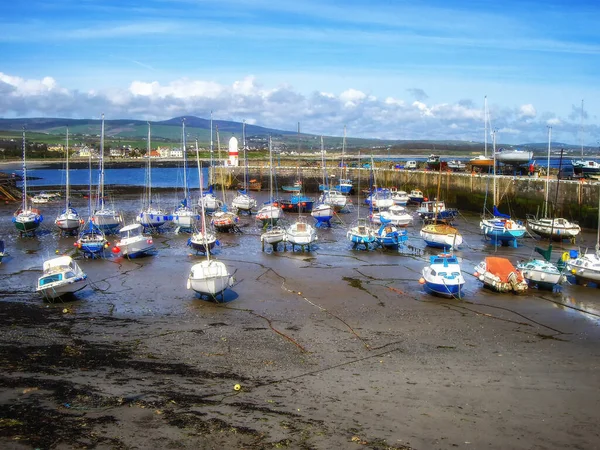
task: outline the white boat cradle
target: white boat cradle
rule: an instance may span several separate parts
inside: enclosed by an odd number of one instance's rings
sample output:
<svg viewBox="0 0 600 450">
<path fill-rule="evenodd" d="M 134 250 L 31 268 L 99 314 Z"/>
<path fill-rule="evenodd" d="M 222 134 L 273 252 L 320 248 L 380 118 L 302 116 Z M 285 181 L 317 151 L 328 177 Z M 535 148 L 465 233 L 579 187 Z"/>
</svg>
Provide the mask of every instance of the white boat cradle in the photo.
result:
<svg viewBox="0 0 600 450">
<path fill-rule="evenodd" d="M 486 257 L 483 261 L 478 264 L 475 268 L 474 276 L 478 279 L 483 282 L 484 286 L 495 291 L 505 293 L 505 292 L 522 293 L 528 290 L 528 285 L 521 272 L 512 265 L 508 259 L 501 257 Z"/>
<path fill-rule="evenodd" d="M 461 268 L 457 257 L 451 254 L 442 254 L 430 257 L 429 265 L 424 267 L 422 271 L 422 276 L 419 282 L 423 285 L 426 292 L 436 295 L 449 298 L 461 298 L 463 295 L 463 288 L 465 284 L 465 280 L 462 274 Z"/>
<path fill-rule="evenodd" d="M 120 253 L 124 256 L 130 258 L 138 257 L 149 254 L 155 250 L 155 248 L 152 237 L 143 234 L 143 225 L 136 223 L 124 227 L 119 230 L 119 241 L 114 244 L 113 253 Z"/>
<path fill-rule="evenodd" d="M 388 222 L 395 226 L 402 227 L 406 227 L 412 224 L 414 219 L 413 215 L 408 212 L 404 206 L 394 205 L 388 209 L 383 211 L 378 212 L 371 215 L 371 219 L 374 224 L 380 224 L 383 222 L 388 223 Z"/>
<path fill-rule="evenodd" d="M 232 287 L 234 283 L 234 279 L 233 275 L 229 273 L 227 267 L 223 262 L 208 259 L 192 266 L 187 281 L 187 289 L 191 289 L 202 296 L 206 295 L 215 299 L 219 294 L 223 295 L 223 293 L 227 288 Z M 207 252 L 207 259 L 209 254 Z"/>
<path fill-rule="evenodd" d="M 87 276 L 75 261 L 70 256 L 60 256 L 43 262 L 43 275 L 38 278 L 36 290 L 45 300 L 53 300 L 68 295 L 72 294 L 84 288 L 87 283 Z"/>
<path fill-rule="evenodd" d="M 292 251 L 295 251 L 295 246 L 300 246 L 303 252 L 306 246 L 307 251 L 311 251 L 311 245 L 317 241 L 318 237 L 315 228 L 311 225 L 307 223 L 304 217 L 300 216 L 297 221 L 291 224 L 286 230 L 286 241 L 292 244 Z"/>
</svg>

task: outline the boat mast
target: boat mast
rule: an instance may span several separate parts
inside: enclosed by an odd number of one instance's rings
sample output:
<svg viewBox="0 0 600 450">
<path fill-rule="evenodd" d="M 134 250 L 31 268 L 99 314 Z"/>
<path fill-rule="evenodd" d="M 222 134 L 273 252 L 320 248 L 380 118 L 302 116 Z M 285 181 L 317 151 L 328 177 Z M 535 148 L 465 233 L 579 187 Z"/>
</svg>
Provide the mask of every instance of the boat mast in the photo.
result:
<svg viewBox="0 0 600 450">
<path fill-rule="evenodd" d="M 487 101 L 487 96 L 485 96 L 484 99 L 484 155 L 487 159 L 487 137 L 488 127 L 487 129 L 488 122 Z"/>
<path fill-rule="evenodd" d="M 184 192 L 185 206 L 188 207 L 188 194 L 187 175 L 186 152 L 185 126 L 185 117 L 182 120 L 182 140 L 183 156 L 183 160 L 184 164 L 183 165 L 184 171 L 183 175 L 184 187 Z"/>
<path fill-rule="evenodd" d="M 245 166 L 244 171 L 244 189 L 248 194 L 249 189 L 248 182 L 247 177 L 248 179 L 248 165 L 246 147 L 245 126 L 246 128 L 245 120 L 243 120 L 242 135 L 242 142 L 244 154 L 244 162 Z"/>
<path fill-rule="evenodd" d="M 273 202 L 273 170 L 272 149 L 272 139 L 270 135 L 269 136 L 269 164 L 270 190 L 270 199 L 271 205 Z M 271 220 L 272 218 L 272 213 L 271 215 Z"/>
<path fill-rule="evenodd" d="M 209 182 L 209 186 L 212 186 L 213 182 L 213 157 L 213 113 L 211 110 L 210 115 L 210 161 Z"/>
<path fill-rule="evenodd" d="M 584 101 L 582 98 L 581 103 L 581 109 L 580 128 L 580 135 L 581 155 L 583 161 L 584 152 L 583 137 L 583 128 L 584 108 Z"/>
<path fill-rule="evenodd" d="M 199 191 L 200 199 L 204 198 L 203 197 L 203 178 L 199 155 L 198 143 L 197 138 L 195 142 L 196 151 L 196 155 L 197 165 L 199 180 Z M 209 259 L 208 255 L 209 251 L 206 249 L 207 243 L 206 235 L 205 216 L 205 208 L 204 201 L 200 200 L 201 210 L 201 218 L 202 216 L 201 225 L 201 231 L 204 244 L 207 256 L 207 259 Z"/>
<path fill-rule="evenodd" d="M 25 127 L 23 127 L 22 136 L 23 158 L 22 164 L 23 182 L 22 206 L 22 211 L 23 213 L 27 211 L 27 179 L 26 158 L 26 154 Z"/>
<path fill-rule="evenodd" d="M 102 114 L 101 132 L 100 149 L 100 193 L 98 201 L 99 209 L 103 209 L 104 205 L 104 137 L 105 129 L 104 118 L 104 114 Z"/>
<path fill-rule="evenodd" d="M 148 124 L 147 148 L 147 156 L 148 160 L 147 167 L 147 182 L 146 184 L 147 188 L 147 192 L 146 207 L 149 207 L 151 203 L 151 185 L 152 187 L 151 178 L 151 126 L 149 121 Z"/>
<path fill-rule="evenodd" d="M 69 130 L 67 126 L 66 131 L 66 184 L 65 197 L 66 203 L 66 207 L 65 212 L 69 213 L 68 212 L 69 204 L 69 196 L 70 192 L 69 185 L 70 178 L 69 177 Z"/>
<path fill-rule="evenodd" d="M 324 151 L 323 137 L 321 134 L 320 141 L 321 152 L 322 166 L 323 190 L 324 194 L 325 194 L 326 184 L 326 168 L 325 164 Z M 326 196 L 322 197 L 325 198 L 325 197 Z"/>
<path fill-rule="evenodd" d="M 344 178 L 344 159 L 345 155 L 346 139 L 346 125 L 344 125 L 343 141 L 342 148 L 341 166 L 339 167 L 341 168 L 340 173 L 340 184 L 341 182 L 341 178 Z"/>
<path fill-rule="evenodd" d="M 552 127 L 548 125 L 548 147 L 547 166 L 546 171 L 545 194 L 544 217 L 548 217 L 548 190 L 550 174 L 550 159 L 551 145 Z"/>
<path fill-rule="evenodd" d="M 496 202 L 497 197 L 496 192 L 496 130 L 492 130 L 493 152 L 493 205 L 497 207 L 497 200 Z"/>
</svg>

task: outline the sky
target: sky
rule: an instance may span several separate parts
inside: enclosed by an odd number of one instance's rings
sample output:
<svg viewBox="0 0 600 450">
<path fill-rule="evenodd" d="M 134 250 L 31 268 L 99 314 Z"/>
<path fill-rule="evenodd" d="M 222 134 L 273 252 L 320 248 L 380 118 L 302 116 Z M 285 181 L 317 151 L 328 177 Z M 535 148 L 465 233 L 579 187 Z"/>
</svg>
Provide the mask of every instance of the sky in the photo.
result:
<svg viewBox="0 0 600 450">
<path fill-rule="evenodd" d="M 160 120 L 186 115 L 236 121 L 285 130 L 300 130 L 305 133 L 341 136 L 346 125 L 348 137 L 392 139 L 418 139 L 490 141 L 493 129 L 499 143 L 555 142 L 600 146 L 600 2 L 575 0 L 516 1 L 360 0 L 54 0 L 4 1 L 0 16 L 0 118 L 41 117 L 94 118 Z M 489 126 L 485 133 L 485 103 Z"/>
</svg>

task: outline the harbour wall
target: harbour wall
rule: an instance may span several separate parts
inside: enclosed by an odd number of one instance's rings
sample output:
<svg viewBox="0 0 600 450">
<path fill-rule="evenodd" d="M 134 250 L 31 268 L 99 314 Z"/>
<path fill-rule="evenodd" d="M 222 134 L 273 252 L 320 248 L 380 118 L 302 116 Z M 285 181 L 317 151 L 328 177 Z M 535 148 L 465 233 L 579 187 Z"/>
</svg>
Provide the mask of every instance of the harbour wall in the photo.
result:
<svg viewBox="0 0 600 450">
<path fill-rule="evenodd" d="M 592 180 L 558 180 L 552 174 L 548 180 L 543 176 L 518 176 L 499 175 L 495 177 L 497 205 L 500 211 L 519 219 L 525 219 L 528 214 L 542 216 L 544 212 L 544 205 L 548 205 L 548 216 L 563 217 L 577 222 L 584 228 L 594 229 L 598 228 L 598 206 L 600 183 Z M 493 206 L 493 196 L 494 176 L 485 174 L 458 172 L 437 172 L 422 170 L 406 170 L 377 167 L 373 169 L 363 168 L 346 168 L 344 177 L 351 179 L 356 190 L 368 188 L 372 180 L 379 187 L 392 187 L 409 192 L 413 189 L 420 189 L 429 200 L 438 197 L 446 202 L 446 207 L 454 207 L 462 211 L 480 212 L 491 211 Z M 275 177 L 280 195 L 284 194 L 280 187 L 293 184 L 298 179 L 302 180 L 304 192 L 308 194 L 318 193 L 319 184 L 323 183 L 324 173 L 320 167 L 302 167 L 280 166 L 275 168 Z M 244 167 L 217 167 L 213 176 L 216 183 L 222 179 L 226 186 L 234 188 L 244 180 Z M 261 181 L 263 191 L 269 189 L 269 169 L 267 164 L 248 166 L 247 179 Z M 340 169 L 335 166 L 326 169 L 325 177 L 331 186 L 335 185 L 339 179 Z M 549 187 L 546 194 L 546 183 Z"/>
</svg>

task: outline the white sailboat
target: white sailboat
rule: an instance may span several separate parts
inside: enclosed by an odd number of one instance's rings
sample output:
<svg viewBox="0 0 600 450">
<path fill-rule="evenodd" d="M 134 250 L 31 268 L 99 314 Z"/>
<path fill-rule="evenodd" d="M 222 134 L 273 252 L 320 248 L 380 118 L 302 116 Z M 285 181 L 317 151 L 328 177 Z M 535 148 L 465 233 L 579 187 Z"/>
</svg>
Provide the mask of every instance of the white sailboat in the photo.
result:
<svg viewBox="0 0 600 450">
<path fill-rule="evenodd" d="M 349 241 L 353 243 L 353 249 L 358 249 L 361 245 L 364 246 L 365 250 L 370 250 L 377 245 L 377 239 L 376 230 L 372 228 L 368 220 L 360 217 L 360 205 L 357 205 L 357 221 L 348 230 L 346 236 Z M 358 190 L 360 193 L 360 178 L 361 170 L 359 167 L 358 182 Z M 360 160 L 360 152 L 359 154 L 359 162 Z"/>
<path fill-rule="evenodd" d="M 483 217 L 480 223 L 480 228 L 485 236 L 491 238 L 493 245 L 511 245 L 516 248 L 518 239 L 523 237 L 526 231 L 526 227 L 521 223 L 514 220 L 508 215 L 499 212 L 497 208 L 497 197 L 496 174 L 495 164 L 494 163 L 493 178 L 493 213 L 492 217 Z M 496 131 L 493 131 L 493 138 L 494 155 L 496 155 L 495 149 L 496 139 Z"/>
<path fill-rule="evenodd" d="M 121 214 L 112 208 L 108 208 L 105 203 L 105 197 L 104 184 L 105 180 L 104 163 L 104 137 L 105 133 L 104 114 L 102 114 L 101 136 L 100 145 L 100 170 L 98 190 L 97 207 L 92 216 L 92 220 L 99 229 L 106 233 L 111 233 L 115 231 L 119 228 L 123 221 Z"/>
<path fill-rule="evenodd" d="M 151 127 L 149 122 L 148 124 L 147 147 L 146 155 L 147 159 L 147 164 L 145 176 L 145 188 L 142 200 L 142 208 L 140 212 L 136 217 L 136 221 L 141 224 L 144 228 L 157 229 L 159 228 L 169 221 L 169 214 L 153 203 L 152 192 L 151 141 Z"/>
<path fill-rule="evenodd" d="M 245 130 L 245 121 L 243 122 L 242 137 L 242 141 L 244 157 L 245 168 L 244 169 L 244 189 L 238 191 L 238 195 L 232 200 L 232 207 L 238 211 L 244 212 L 248 214 L 252 214 L 252 209 L 256 208 L 257 202 L 255 198 L 249 195 L 248 190 L 248 169 L 247 150 Z"/>
<path fill-rule="evenodd" d="M 345 163 L 346 137 L 346 126 L 344 126 L 344 131 L 342 148 L 342 152 L 340 164 L 340 176 L 338 184 L 336 187 L 341 193 L 345 195 L 349 195 L 353 188 L 353 184 L 351 179 L 347 178 Z"/>
<path fill-rule="evenodd" d="M 178 231 L 192 232 L 194 224 L 197 219 L 197 215 L 190 205 L 190 199 L 187 178 L 187 151 L 186 144 L 185 121 L 185 117 L 182 121 L 182 139 L 183 161 L 183 191 L 184 197 L 172 214 L 172 221 L 176 226 Z"/>
<path fill-rule="evenodd" d="M 215 234 L 208 230 L 206 224 L 206 209 L 203 202 L 200 200 L 199 202 L 201 210 L 199 228 L 196 228 L 194 232 L 188 241 L 188 245 L 197 252 L 206 253 L 210 252 L 218 242 Z M 197 153 L 197 165 L 199 181 L 199 189 L 200 199 L 203 199 L 203 182 L 204 184 L 202 169 L 200 163 L 198 152 Z"/>
<path fill-rule="evenodd" d="M 211 220 L 211 224 L 217 232 L 233 232 L 238 230 L 237 225 L 239 218 L 237 214 L 233 211 L 229 210 L 227 203 L 225 188 L 224 171 L 222 166 L 220 173 L 221 177 L 220 183 L 222 194 L 222 204 L 219 210 L 214 212 Z M 217 126 L 216 130 L 217 136 L 217 144 L 219 156 L 219 160 L 221 155 L 219 133 Z"/>
<path fill-rule="evenodd" d="M 76 209 L 71 206 L 70 201 L 70 189 L 69 166 L 69 131 L 67 127 L 66 132 L 66 153 L 65 176 L 66 176 L 65 183 L 65 209 L 59 214 L 55 220 L 56 226 L 64 233 L 71 233 L 79 229 L 83 222 Z"/>
<path fill-rule="evenodd" d="M 119 230 L 119 241 L 114 244 L 113 251 L 116 254 L 120 252 L 124 257 L 131 258 L 135 258 L 152 254 L 154 253 L 155 249 L 154 243 L 152 237 L 144 234 L 144 228 L 139 222 L 125 226 Z"/>
<path fill-rule="evenodd" d="M 257 214 L 257 219 L 262 221 L 263 225 L 263 231 L 260 238 L 263 252 L 265 248 L 265 244 L 271 245 L 275 252 L 278 248 L 279 243 L 284 243 L 284 251 L 285 249 L 285 242 L 287 238 L 286 231 L 283 227 L 277 224 L 280 218 L 283 214 L 281 208 L 273 202 L 273 173 L 272 146 L 271 137 L 269 137 L 269 179 L 270 201 L 266 205 L 261 208 Z"/>
<path fill-rule="evenodd" d="M 23 154 L 22 159 L 23 187 L 21 208 L 15 212 L 12 220 L 16 228 L 21 236 L 35 233 L 35 231 L 39 226 L 43 220 L 43 217 L 38 209 L 29 207 L 28 203 L 27 186 L 26 150 L 25 133 L 25 129 L 23 129 L 22 140 Z"/>
<path fill-rule="evenodd" d="M 102 256 L 105 249 L 109 247 L 109 243 L 106 239 L 104 232 L 96 226 L 92 219 L 92 208 L 91 204 L 92 200 L 92 181 L 91 154 L 88 161 L 89 178 L 88 205 L 88 219 L 81 229 L 77 240 L 74 244 L 85 256 L 94 258 L 97 256 Z"/>
<path fill-rule="evenodd" d="M 325 225 L 331 227 L 330 221 L 333 216 L 335 212 L 334 207 L 330 204 L 323 202 L 322 198 L 320 198 L 318 203 L 313 208 L 311 212 L 311 216 L 317 219 L 316 226 Z M 323 140 L 321 136 L 321 155 L 323 186 L 325 186 L 326 180 L 326 170 L 324 156 Z"/>
<path fill-rule="evenodd" d="M 67 256 L 61 256 L 47 260 L 43 264 L 43 275 L 37 279 L 36 291 L 46 300 L 50 301 L 73 294 L 82 289 L 87 285 L 87 275 L 71 257 Z"/>
<path fill-rule="evenodd" d="M 339 212 L 346 207 L 348 200 L 347 196 L 338 190 L 329 188 L 329 183 L 326 176 L 323 180 L 323 191 L 319 199 L 319 203 L 329 204 L 334 210 L 335 212 Z M 324 156 L 324 149 L 323 138 L 321 135 L 320 145 L 321 143 L 321 148 L 322 162 L 324 174 L 326 173 L 326 168 Z"/>
<path fill-rule="evenodd" d="M 545 196 L 543 217 L 539 218 L 532 215 L 527 215 L 527 227 L 535 233 L 543 237 L 558 241 L 561 241 L 566 239 L 574 241 L 575 237 L 580 234 L 581 230 L 580 226 L 564 218 L 549 217 L 548 213 L 549 199 L 549 189 L 551 142 L 552 127 L 548 127 L 548 134 L 549 138 L 548 147 L 548 152 L 547 169 L 545 184 Z M 562 166 L 562 149 L 561 154 L 560 165 L 558 173 L 556 197 L 558 197 L 558 192 L 560 184 L 560 170 Z"/>
<path fill-rule="evenodd" d="M 484 155 L 479 155 L 469 161 L 472 169 L 476 169 L 486 173 L 490 171 L 492 167 L 495 167 L 495 162 L 493 158 L 488 157 L 487 153 L 488 143 L 488 129 L 489 117 L 487 105 L 487 95 L 484 98 Z"/>
<path fill-rule="evenodd" d="M 210 165 L 209 170 L 208 191 L 203 193 L 200 197 L 198 202 L 198 206 L 204 207 L 206 214 L 211 214 L 223 206 L 223 202 L 217 198 L 213 191 L 214 156 L 213 139 L 213 118 L 211 110 L 210 125 Z"/>
<path fill-rule="evenodd" d="M 571 259 L 567 261 L 567 268 L 575 277 L 578 283 L 585 284 L 590 281 L 595 283 L 599 286 L 600 282 L 600 185 L 599 188 L 598 219 L 597 241 L 593 252 L 589 251 L 584 254 L 580 254 L 577 258 Z"/>
</svg>

